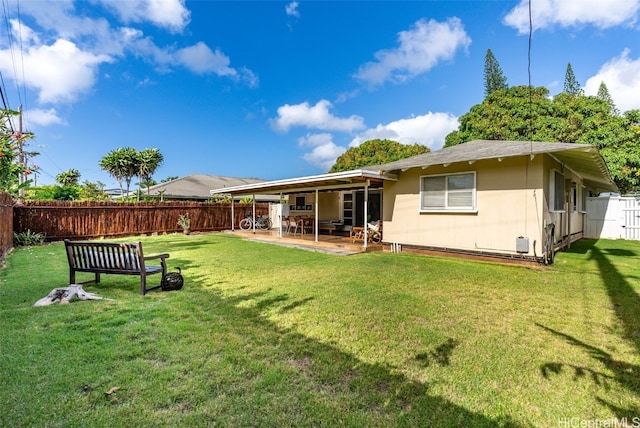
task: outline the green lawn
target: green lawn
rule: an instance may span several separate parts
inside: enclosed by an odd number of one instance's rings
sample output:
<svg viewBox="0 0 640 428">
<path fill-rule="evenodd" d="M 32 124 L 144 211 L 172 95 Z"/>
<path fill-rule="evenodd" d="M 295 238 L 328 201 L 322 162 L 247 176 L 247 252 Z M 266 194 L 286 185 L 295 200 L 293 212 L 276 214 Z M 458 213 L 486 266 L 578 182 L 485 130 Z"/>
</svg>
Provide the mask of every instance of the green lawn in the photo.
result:
<svg viewBox="0 0 640 428">
<path fill-rule="evenodd" d="M 172 292 L 151 291 L 145 298 L 138 295 L 138 277 L 104 275 L 101 283 L 84 289 L 116 300 L 90 301 L 36 308 L 32 304 L 69 280 L 63 244 L 15 249 L 0 272 L 0 426 L 74 427 L 99 426 L 276 426 L 280 427 L 319 426 L 470 426 L 556 426 L 612 420 L 640 424 L 640 242 L 612 241 L 584 241 L 559 254 L 553 267 L 528 267 L 446 258 L 376 252 L 345 257 L 241 240 L 229 234 L 173 235 L 143 238 L 145 253 L 170 252 L 169 267 L 182 266 L 186 288 Z M 108 396 L 104 392 L 114 387 L 120 388 Z"/>
</svg>

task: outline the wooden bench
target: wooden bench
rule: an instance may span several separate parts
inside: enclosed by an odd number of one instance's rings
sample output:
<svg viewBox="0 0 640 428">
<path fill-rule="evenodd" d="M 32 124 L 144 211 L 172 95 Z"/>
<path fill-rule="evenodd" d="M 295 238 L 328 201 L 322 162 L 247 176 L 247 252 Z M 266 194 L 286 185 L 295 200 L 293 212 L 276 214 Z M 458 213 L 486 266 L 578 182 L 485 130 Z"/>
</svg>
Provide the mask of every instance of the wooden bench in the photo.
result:
<svg viewBox="0 0 640 428">
<path fill-rule="evenodd" d="M 341 222 L 335 221 L 320 221 L 318 226 L 319 230 L 320 231 L 324 231 L 329 233 L 329 235 L 333 235 L 334 230 L 335 231 L 342 231 L 344 226 L 345 225 Z"/>
<path fill-rule="evenodd" d="M 147 291 L 159 288 L 161 284 L 148 288 L 146 282 L 147 276 L 160 273 L 163 278 L 167 270 L 165 259 L 170 255 L 165 253 L 149 256 L 144 256 L 141 242 L 133 243 L 112 243 L 106 242 L 72 241 L 64 240 L 70 271 L 70 284 L 76 284 L 76 272 L 86 272 L 95 274 L 94 280 L 80 283 L 100 283 L 100 274 L 111 274 L 134 275 L 140 276 L 140 294 L 145 295 Z M 147 261 L 159 259 L 159 265 L 146 265 Z"/>
</svg>

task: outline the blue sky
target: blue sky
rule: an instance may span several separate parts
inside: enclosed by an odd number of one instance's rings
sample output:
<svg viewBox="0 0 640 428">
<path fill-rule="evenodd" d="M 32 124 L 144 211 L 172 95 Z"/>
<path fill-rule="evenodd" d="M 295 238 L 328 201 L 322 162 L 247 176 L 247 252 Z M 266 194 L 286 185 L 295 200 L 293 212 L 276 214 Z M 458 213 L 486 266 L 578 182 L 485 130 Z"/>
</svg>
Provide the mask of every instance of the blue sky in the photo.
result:
<svg viewBox="0 0 640 428">
<path fill-rule="evenodd" d="M 30 161 L 40 167 L 37 184 L 53 184 L 57 173 L 73 168 L 81 172 L 81 180 L 101 181 L 111 188 L 118 185 L 97 164 L 104 155 L 117 147 L 158 148 L 166 159 L 153 178 L 157 180 L 194 173 L 276 179 L 324 173 L 345 150 L 373 138 L 388 138 L 408 144 L 421 143 L 435 150 L 443 146 L 445 136 L 457 127 L 457 118 L 484 99 L 483 68 L 486 51 L 491 48 L 511 86 L 527 84 L 528 1 L 491 0 L 379 1 L 205 1 L 162 0 L 86 1 L 60 0 L 51 1 L 3 0 L 3 18 L 0 33 L 0 70 L 5 98 L 10 109 L 24 108 L 24 129 L 36 135 L 29 148 L 41 154 Z M 561 92 L 568 62 L 587 94 L 594 94 L 604 80 L 619 110 L 640 109 L 640 0 L 532 0 L 533 35 L 531 57 L 531 84 L 548 88 L 552 95 Z"/>
</svg>

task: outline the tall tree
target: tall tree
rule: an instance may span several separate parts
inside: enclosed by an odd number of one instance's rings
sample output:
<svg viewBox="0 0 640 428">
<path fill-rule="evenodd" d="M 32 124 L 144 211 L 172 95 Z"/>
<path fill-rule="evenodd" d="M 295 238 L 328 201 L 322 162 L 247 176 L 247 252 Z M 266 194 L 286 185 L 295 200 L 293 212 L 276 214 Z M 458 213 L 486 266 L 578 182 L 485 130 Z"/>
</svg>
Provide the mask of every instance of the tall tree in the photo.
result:
<svg viewBox="0 0 640 428">
<path fill-rule="evenodd" d="M 582 95 L 583 91 L 578 81 L 577 80 L 572 68 L 571 63 L 568 63 L 565 75 L 564 88 L 564 93 L 575 96 Z"/>
<path fill-rule="evenodd" d="M 547 124 L 548 111 L 551 107 L 548 90 L 543 87 L 515 86 L 504 90 L 495 92 L 490 95 L 480 104 L 472 106 L 469 112 L 459 118 L 459 128 L 446 136 L 445 147 L 451 146 L 476 139 L 499 140 L 528 140 L 551 141 Z"/>
<path fill-rule="evenodd" d="M 338 172 L 347 171 L 360 168 L 364 166 L 378 165 L 424 153 L 429 152 L 429 148 L 419 144 L 405 145 L 395 141 L 386 139 L 383 140 L 377 139 L 366 141 L 359 146 L 350 148 L 337 159 L 335 164 L 331 167 L 330 172 Z"/>
<path fill-rule="evenodd" d="M 610 106 L 610 110 L 611 114 L 615 115 L 619 115 L 620 113 L 615 105 L 613 100 L 605 83 L 601 82 L 600 86 L 599 86 L 597 94 L 597 98 L 598 98 L 606 102 Z"/>
<path fill-rule="evenodd" d="M 489 95 L 497 90 L 506 89 L 508 88 L 507 80 L 500 66 L 491 49 L 487 49 L 484 66 L 484 80 L 485 96 Z"/>
</svg>

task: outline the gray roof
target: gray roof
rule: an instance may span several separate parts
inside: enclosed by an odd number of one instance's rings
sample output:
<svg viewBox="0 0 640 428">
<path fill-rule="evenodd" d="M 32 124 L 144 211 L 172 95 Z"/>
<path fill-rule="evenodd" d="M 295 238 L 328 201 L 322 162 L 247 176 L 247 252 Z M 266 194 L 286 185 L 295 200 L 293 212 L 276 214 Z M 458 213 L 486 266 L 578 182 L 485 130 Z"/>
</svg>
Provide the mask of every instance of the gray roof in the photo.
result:
<svg viewBox="0 0 640 428">
<path fill-rule="evenodd" d="M 577 144 L 552 142 L 476 140 L 466 143 L 381 165 L 363 168 L 384 173 L 401 171 L 413 168 L 440 165 L 447 165 L 462 162 L 469 162 L 487 159 L 500 159 L 518 156 L 533 156 L 541 154 L 549 154 L 581 176 L 598 191 L 618 191 L 617 187 L 613 182 L 607 167 L 596 146 L 585 144 Z"/>
<path fill-rule="evenodd" d="M 165 190 L 164 198 L 171 199 L 188 199 L 193 200 L 195 199 L 206 200 L 211 198 L 211 189 L 217 189 L 264 182 L 264 180 L 253 178 L 240 178 L 200 174 L 194 174 L 155 185 L 150 187 L 150 196 L 158 196 L 161 191 Z M 147 191 L 143 188 L 143 192 L 146 196 Z M 278 199 L 278 197 L 273 198 Z"/>
<path fill-rule="evenodd" d="M 265 193 L 281 193 L 286 194 L 310 192 L 316 190 L 328 190 L 362 188 L 366 186 L 374 188 L 382 187 L 383 180 L 394 179 L 390 177 L 383 177 L 375 170 L 365 170 L 361 169 L 335 173 L 331 173 L 271 181 L 238 186 L 232 188 L 222 189 L 212 189 L 211 194 L 222 194 L 227 193 L 235 195 L 247 195 Z"/>
</svg>

